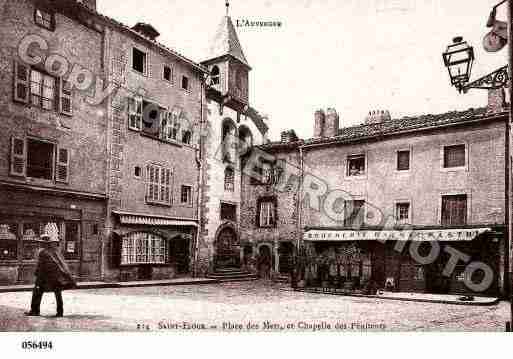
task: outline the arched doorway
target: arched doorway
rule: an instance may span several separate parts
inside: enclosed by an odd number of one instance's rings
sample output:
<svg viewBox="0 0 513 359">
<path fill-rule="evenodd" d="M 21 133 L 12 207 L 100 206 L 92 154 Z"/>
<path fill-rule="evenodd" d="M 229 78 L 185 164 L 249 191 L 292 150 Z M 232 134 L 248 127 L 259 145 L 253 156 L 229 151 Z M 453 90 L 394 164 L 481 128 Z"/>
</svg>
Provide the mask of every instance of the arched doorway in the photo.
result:
<svg viewBox="0 0 513 359">
<path fill-rule="evenodd" d="M 235 230 L 232 226 L 225 226 L 218 231 L 216 242 L 216 248 L 215 265 L 216 269 L 223 268 L 240 268 L 240 247 L 238 238 L 237 234 Z"/>
</svg>

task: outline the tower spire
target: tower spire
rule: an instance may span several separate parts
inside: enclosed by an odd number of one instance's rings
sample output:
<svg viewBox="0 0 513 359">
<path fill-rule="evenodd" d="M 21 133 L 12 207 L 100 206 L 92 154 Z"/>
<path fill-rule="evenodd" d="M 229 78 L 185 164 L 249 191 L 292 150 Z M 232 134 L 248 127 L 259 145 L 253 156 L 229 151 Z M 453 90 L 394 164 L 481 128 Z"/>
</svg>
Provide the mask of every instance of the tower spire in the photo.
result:
<svg viewBox="0 0 513 359">
<path fill-rule="evenodd" d="M 229 16 L 229 12 L 230 6 L 229 0 L 226 0 L 225 7 L 226 5 L 226 16 Z"/>
</svg>

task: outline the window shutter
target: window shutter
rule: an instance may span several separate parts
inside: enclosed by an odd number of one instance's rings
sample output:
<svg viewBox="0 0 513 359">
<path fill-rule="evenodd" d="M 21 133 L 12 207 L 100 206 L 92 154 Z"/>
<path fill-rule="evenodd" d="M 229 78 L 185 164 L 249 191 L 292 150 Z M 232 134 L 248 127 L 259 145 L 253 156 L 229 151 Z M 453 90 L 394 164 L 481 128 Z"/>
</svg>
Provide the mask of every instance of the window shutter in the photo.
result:
<svg viewBox="0 0 513 359">
<path fill-rule="evenodd" d="M 72 92 L 71 85 L 68 81 L 64 81 L 61 77 L 59 89 L 60 87 L 60 102 L 59 100 L 60 108 L 60 113 L 70 116 L 72 116 L 73 109 L 72 98 Z"/>
<path fill-rule="evenodd" d="M 278 199 L 275 197 L 272 202 L 273 204 L 273 209 L 272 207 L 273 215 L 273 226 L 276 227 L 277 227 L 278 221 Z"/>
<path fill-rule="evenodd" d="M 69 152 L 67 149 L 63 148 L 58 148 L 57 151 L 56 175 L 56 182 L 67 183 L 69 182 Z"/>
<path fill-rule="evenodd" d="M 168 122 L 168 116 L 169 118 L 168 111 L 166 110 L 161 110 L 159 111 L 160 115 L 160 129 L 159 127 L 160 137 L 161 139 L 165 140 L 167 139 L 166 137 Z"/>
<path fill-rule="evenodd" d="M 261 199 L 259 199 L 257 200 L 256 213 L 255 226 L 258 227 L 262 226 L 261 225 L 260 221 L 260 217 L 261 213 L 260 213 L 262 209 L 262 203 Z"/>
<path fill-rule="evenodd" d="M 14 80 L 14 101 L 16 101 L 24 103 L 28 103 L 29 99 L 29 76 L 30 68 L 22 63 L 16 62 L 15 61 Z"/>
<path fill-rule="evenodd" d="M 128 102 L 128 112 L 129 118 L 128 120 L 129 128 L 133 130 L 140 131 L 142 127 L 143 102 L 141 97 L 129 97 Z"/>
<path fill-rule="evenodd" d="M 26 177 L 26 152 L 27 154 L 26 141 L 21 138 L 17 138 L 13 137 L 11 144 L 11 159 L 10 174 L 14 176 L 21 176 Z"/>
<path fill-rule="evenodd" d="M 146 184 L 147 190 L 146 197 L 146 201 L 151 201 L 152 197 L 152 195 L 151 188 L 152 190 L 151 184 L 151 180 L 150 173 L 151 169 L 149 165 L 146 168 Z"/>
<path fill-rule="evenodd" d="M 171 171 L 170 169 L 166 169 L 165 171 L 166 175 L 166 183 L 165 181 L 166 189 L 166 193 L 164 201 L 167 203 L 171 204 Z"/>
</svg>

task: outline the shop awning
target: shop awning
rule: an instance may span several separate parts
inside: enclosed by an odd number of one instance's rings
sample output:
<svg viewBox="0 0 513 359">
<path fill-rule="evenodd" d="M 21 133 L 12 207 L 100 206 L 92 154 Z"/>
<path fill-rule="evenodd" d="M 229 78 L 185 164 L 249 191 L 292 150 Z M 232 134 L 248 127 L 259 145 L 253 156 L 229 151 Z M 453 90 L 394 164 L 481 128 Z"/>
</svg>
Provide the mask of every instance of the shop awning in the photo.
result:
<svg viewBox="0 0 513 359">
<path fill-rule="evenodd" d="M 309 230 L 304 233 L 304 241 L 315 241 L 317 242 L 328 241 L 420 241 L 426 242 L 433 241 L 440 241 L 444 242 L 457 241 L 471 241 L 482 234 L 491 231 L 491 228 L 468 228 L 464 229 L 438 229 L 401 231 L 399 230 L 384 230 L 380 231 L 376 230 Z"/>
<path fill-rule="evenodd" d="M 117 214 L 119 218 L 121 224 L 138 225 L 165 226 L 187 226 L 198 227 L 198 223 L 194 220 L 177 218 L 145 215 L 114 211 L 113 213 Z"/>
</svg>

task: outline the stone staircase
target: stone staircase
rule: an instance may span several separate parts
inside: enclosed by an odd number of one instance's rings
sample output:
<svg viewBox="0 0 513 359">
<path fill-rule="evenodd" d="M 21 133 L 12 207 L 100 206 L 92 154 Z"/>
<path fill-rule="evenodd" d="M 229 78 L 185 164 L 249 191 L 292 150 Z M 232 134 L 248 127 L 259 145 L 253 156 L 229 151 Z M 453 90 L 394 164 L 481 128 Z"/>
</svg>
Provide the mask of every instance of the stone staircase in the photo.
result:
<svg viewBox="0 0 513 359">
<path fill-rule="evenodd" d="M 208 273 L 207 278 L 218 280 L 220 282 L 238 282 L 258 280 L 257 274 L 253 274 L 247 271 L 244 271 L 239 268 L 225 268 L 221 269 L 217 269 L 212 273 Z"/>
<path fill-rule="evenodd" d="M 277 276 L 274 281 L 278 283 L 290 283 L 290 276 L 281 274 Z"/>
</svg>

